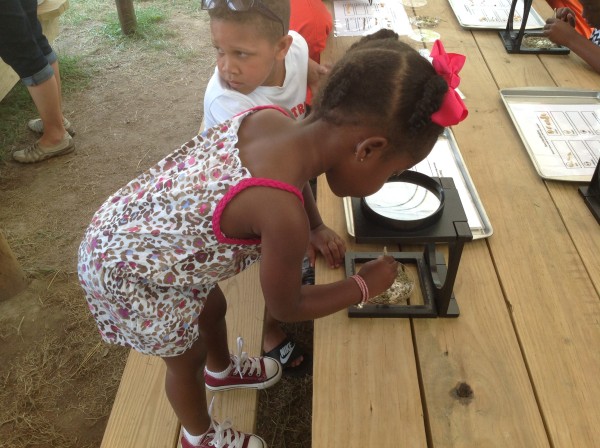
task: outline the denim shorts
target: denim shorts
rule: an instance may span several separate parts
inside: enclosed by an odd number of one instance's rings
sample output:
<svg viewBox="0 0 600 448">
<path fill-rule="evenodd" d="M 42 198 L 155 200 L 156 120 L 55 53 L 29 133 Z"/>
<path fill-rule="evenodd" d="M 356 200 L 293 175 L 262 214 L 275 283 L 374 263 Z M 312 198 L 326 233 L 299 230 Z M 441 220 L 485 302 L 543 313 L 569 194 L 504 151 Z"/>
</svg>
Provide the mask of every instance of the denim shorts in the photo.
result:
<svg viewBox="0 0 600 448">
<path fill-rule="evenodd" d="M 56 61 L 57 57 L 47 39 L 43 34 L 41 25 L 37 17 L 37 0 L 0 0 L 0 58 L 11 67 L 19 76 L 24 84 L 28 86 L 34 86 L 42 83 L 53 76 L 54 72 L 50 64 Z"/>
</svg>

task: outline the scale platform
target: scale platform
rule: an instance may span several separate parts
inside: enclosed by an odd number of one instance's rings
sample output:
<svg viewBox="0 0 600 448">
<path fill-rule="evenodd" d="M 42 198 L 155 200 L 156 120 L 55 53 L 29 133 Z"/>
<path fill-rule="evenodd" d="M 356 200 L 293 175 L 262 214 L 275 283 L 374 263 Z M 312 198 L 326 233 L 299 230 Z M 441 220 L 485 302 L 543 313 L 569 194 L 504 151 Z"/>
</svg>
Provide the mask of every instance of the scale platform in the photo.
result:
<svg viewBox="0 0 600 448">
<path fill-rule="evenodd" d="M 453 291 L 454 284 L 464 243 L 472 240 L 473 236 L 464 210 L 452 178 L 435 178 L 443 188 L 444 202 L 443 211 L 437 221 L 424 228 L 401 232 L 373 221 L 365 215 L 360 198 L 351 198 L 351 212 L 346 214 L 347 219 L 351 219 L 356 243 L 376 243 L 382 245 L 394 244 L 399 245 L 424 246 L 421 252 L 393 252 L 394 258 L 403 263 L 412 263 L 417 267 L 424 305 L 387 305 L 366 303 L 362 309 L 354 306 L 348 308 L 349 317 L 458 317 L 459 309 Z M 375 258 L 382 254 L 348 252 L 345 261 L 347 276 L 356 274 L 357 264 Z M 435 250 L 438 244 L 448 245 L 448 262 L 446 266 L 443 255 Z"/>
</svg>

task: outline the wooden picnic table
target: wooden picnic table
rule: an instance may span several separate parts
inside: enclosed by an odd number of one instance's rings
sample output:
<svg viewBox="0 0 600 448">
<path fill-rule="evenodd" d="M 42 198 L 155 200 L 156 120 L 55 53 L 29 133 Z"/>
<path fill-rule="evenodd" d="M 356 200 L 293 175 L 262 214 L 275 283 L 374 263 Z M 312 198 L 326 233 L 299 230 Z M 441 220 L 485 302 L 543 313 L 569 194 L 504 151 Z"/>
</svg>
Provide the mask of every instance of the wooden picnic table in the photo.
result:
<svg viewBox="0 0 600 448">
<path fill-rule="evenodd" d="M 471 115 L 452 131 L 494 230 L 493 236 L 465 244 L 454 289 L 461 314 L 457 319 L 349 318 L 345 310 L 315 321 L 313 395 L 312 448 L 347 447 L 589 447 L 600 447 L 600 228 L 577 191 L 579 183 L 546 181 L 539 177 L 501 100 L 498 89 L 513 87 L 542 86 L 600 89 L 600 77 L 573 53 L 567 56 L 507 54 L 497 31 L 461 29 L 447 0 L 428 0 L 427 6 L 407 10 L 410 15 L 427 15 L 443 19 L 437 28 L 446 50 L 467 55 L 460 87 Z M 324 179 L 318 179 L 317 200 L 324 222 L 346 238 L 349 251 L 363 252 L 383 251 L 380 245 L 355 244 L 346 229 L 342 200 L 331 193 Z M 356 38 L 331 37 L 322 62 L 335 62 Z M 343 269 L 331 270 L 319 259 L 316 268 L 316 283 L 336 282 L 346 276 Z M 534 7 L 544 18 L 553 13 L 544 0 L 534 0 Z M 417 49 L 425 45 L 403 38 Z"/>
</svg>

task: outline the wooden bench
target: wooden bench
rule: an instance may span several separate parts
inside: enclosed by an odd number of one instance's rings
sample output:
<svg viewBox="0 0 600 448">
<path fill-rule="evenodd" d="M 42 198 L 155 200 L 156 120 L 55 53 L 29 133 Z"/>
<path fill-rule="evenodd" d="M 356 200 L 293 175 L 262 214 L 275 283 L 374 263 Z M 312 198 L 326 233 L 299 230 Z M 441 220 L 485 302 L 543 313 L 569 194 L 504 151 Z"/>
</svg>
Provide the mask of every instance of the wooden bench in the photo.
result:
<svg viewBox="0 0 600 448">
<path fill-rule="evenodd" d="M 106 428 L 101 448 L 172 448 L 179 445 L 179 437 L 180 425 L 167 399 L 164 389 L 165 365 L 160 358 L 142 355 L 132 350 L 129 356 Z M 252 355 L 260 353 L 262 344 L 264 312 L 264 301 L 260 285 L 258 271 L 259 267 L 258 263 L 235 277 L 220 284 L 228 303 L 227 320 L 229 345 L 231 350 L 235 347 L 237 337 L 242 336 L 245 342 L 244 350 Z M 232 420 L 236 429 L 247 432 L 254 432 L 255 428 L 258 392 L 253 390 L 219 392 L 215 400 L 214 416 L 219 422 L 227 418 Z M 208 392 L 207 399 L 210 403 L 212 394 Z"/>
<path fill-rule="evenodd" d="M 68 0 L 47 0 L 38 7 L 38 17 L 41 23 L 43 31 L 49 42 L 53 42 L 59 33 L 59 17 L 68 9 L 69 5 Z M 18 75 L 14 71 L 10 66 L 0 60 L 0 102 L 14 86 L 19 79 Z"/>
</svg>

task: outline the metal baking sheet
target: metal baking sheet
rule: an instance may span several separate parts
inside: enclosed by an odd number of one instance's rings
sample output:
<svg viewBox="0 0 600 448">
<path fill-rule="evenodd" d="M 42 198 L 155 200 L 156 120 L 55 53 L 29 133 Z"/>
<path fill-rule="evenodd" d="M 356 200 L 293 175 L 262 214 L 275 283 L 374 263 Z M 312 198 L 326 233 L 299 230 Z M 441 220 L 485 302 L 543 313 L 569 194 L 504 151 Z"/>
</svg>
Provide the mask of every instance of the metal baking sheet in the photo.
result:
<svg viewBox="0 0 600 448">
<path fill-rule="evenodd" d="M 461 27 L 468 29 L 506 29 L 509 14 L 511 6 L 511 0 L 448 0 L 451 6 Z M 527 21 L 526 29 L 540 29 L 545 25 L 545 21 L 532 6 Z M 519 1 L 515 10 L 515 16 L 521 16 L 523 9 L 523 1 Z M 514 29 L 518 30 L 521 26 L 521 21 L 514 20 Z"/>
<path fill-rule="evenodd" d="M 546 87 L 533 88 L 520 88 L 500 89 L 500 95 L 512 121 L 540 177 L 551 180 L 582 182 L 589 182 L 600 157 L 600 91 Z M 557 130 L 550 129 L 551 135 L 545 135 L 546 129 L 543 121 L 535 120 L 535 114 L 542 118 L 546 117 Z M 523 108 L 537 109 L 532 113 L 532 119 L 523 118 Z M 577 122 L 580 118 L 588 127 L 583 129 Z M 566 124 L 562 124 L 563 119 Z"/>
<path fill-rule="evenodd" d="M 483 206 L 464 162 L 453 134 L 448 127 L 439 138 L 434 151 L 422 162 L 413 169 L 433 177 L 452 177 L 457 187 L 460 199 L 469 220 L 469 224 L 474 239 L 486 238 L 492 235 L 493 230 Z M 352 209 L 352 201 L 350 197 L 343 198 L 344 210 L 348 234 L 355 238 L 354 223 Z M 426 172 L 424 166 L 435 167 L 435 172 L 430 171 Z M 447 157 L 437 157 L 438 153 Z M 444 158 L 450 162 L 443 162 Z"/>
</svg>

